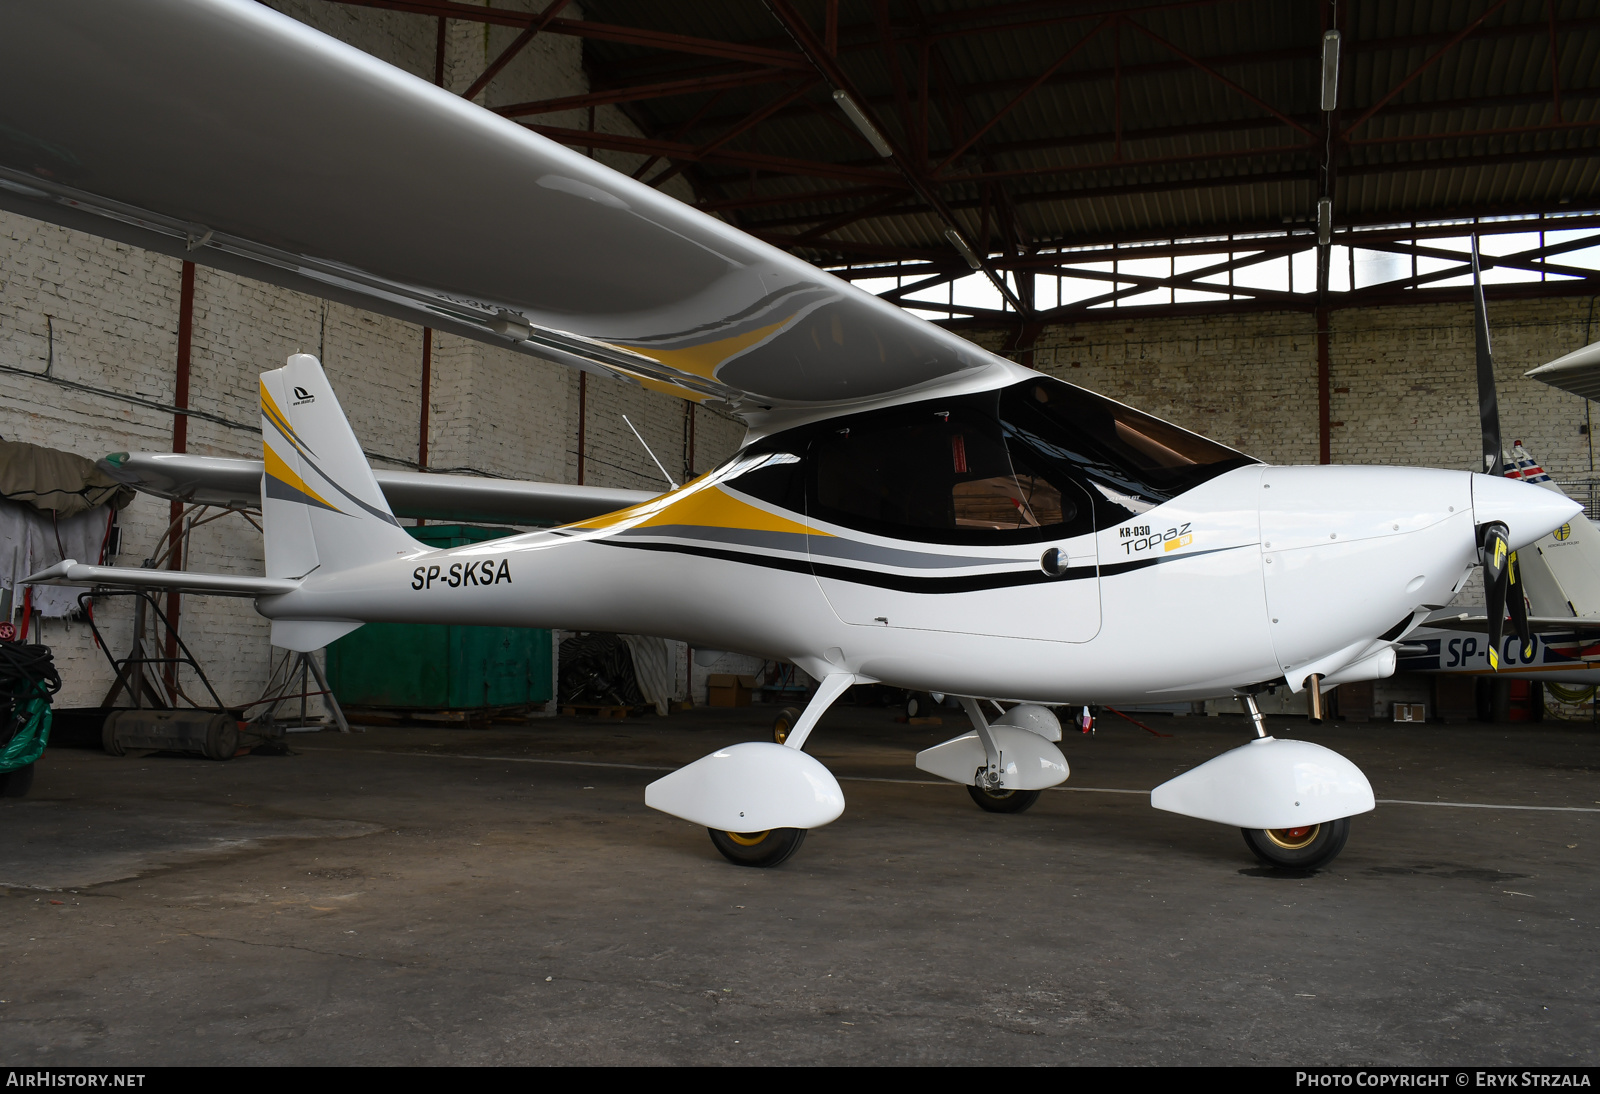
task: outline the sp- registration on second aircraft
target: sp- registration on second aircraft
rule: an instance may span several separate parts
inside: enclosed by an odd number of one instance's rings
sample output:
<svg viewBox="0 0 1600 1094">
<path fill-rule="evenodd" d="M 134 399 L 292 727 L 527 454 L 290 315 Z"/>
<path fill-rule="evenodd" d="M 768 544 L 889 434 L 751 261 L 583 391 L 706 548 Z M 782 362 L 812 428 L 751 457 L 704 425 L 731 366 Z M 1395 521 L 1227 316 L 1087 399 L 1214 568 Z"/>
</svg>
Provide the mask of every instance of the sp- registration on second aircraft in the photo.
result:
<svg viewBox="0 0 1600 1094">
<path fill-rule="evenodd" d="M 726 857 L 749 866 L 777 864 L 845 808 L 837 780 L 801 747 L 823 713 L 852 683 L 877 682 L 962 696 L 972 730 L 918 755 L 918 767 L 969 787 L 984 807 L 1013 812 L 1069 774 L 1049 704 L 1194 700 L 1281 686 L 1297 691 L 1392 673 L 1397 642 L 1459 590 L 1483 552 L 1519 548 L 1560 526 L 1579 509 L 1565 497 L 1497 477 L 1426 468 L 1274 467 L 1133 409 L 1004 360 L 628 178 L 277 13 L 244 0 L 65 0 L 8 6 L 0 54 L 0 207 L 719 406 L 749 425 L 744 447 L 715 471 L 655 499 L 556 528 L 449 550 L 427 550 L 401 529 L 318 361 L 300 353 L 261 378 L 265 576 L 204 575 L 62 564 L 29 580 L 176 587 L 254 597 L 277 646 L 311 651 L 369 621 L 492 624 L 648 633 L 795 662 L 821 683 L 784 743 L 747 742 L 721 749 L 649 786 L 648 804 L 707 828 Z M 1153 806 L 1240 828 L 1267 862 L 1315 866 L 1343 848 L 1350 816 L 1374 808 L 1372 789 L 1355 765 L 1323 746 L 1266 736 L 1257 714 L 1258 738 L 1155 789 Z M 979 699 L 1020 702 L 991 724 Z M 474 216 L 437 199 L 471 192 Z"/>
</svg>

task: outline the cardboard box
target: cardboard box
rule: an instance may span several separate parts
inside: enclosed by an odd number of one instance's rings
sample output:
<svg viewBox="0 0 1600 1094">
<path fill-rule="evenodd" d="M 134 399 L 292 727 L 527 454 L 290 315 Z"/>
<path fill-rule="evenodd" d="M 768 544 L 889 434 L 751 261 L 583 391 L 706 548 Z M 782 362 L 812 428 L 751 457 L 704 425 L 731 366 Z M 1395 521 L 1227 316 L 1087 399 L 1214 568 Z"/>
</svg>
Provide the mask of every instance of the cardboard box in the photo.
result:
<svg viewBox="0 0 1600 1094">
<path fill-rule="evenodd" d="M 708 705 L 714 707 L 737 707 L 750 706 L 756 684 L 756 677 L 752 675 L 712 674 L 707 677 Z"/>
<path fill-rule="evenodd" d="M 1426 722 L 1426 705 L 1419 703 L 1397 703 L 1393 704 L 1393 721 L 1398 723 L 1403 722 Z"/>
</svg>

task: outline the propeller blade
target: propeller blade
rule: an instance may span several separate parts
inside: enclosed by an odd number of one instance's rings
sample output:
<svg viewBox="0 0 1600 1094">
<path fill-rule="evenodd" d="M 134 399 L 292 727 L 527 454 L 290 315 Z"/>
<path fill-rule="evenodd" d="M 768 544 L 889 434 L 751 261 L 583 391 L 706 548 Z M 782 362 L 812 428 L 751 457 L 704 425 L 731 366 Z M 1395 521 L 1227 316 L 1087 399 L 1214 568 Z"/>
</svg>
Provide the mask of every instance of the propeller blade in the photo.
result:
<svg viewBox="0 0 1600 1094">
<path fill-rule="evenodd" d="M 1534 652 L 1532 633 L 1528 613 L 1527 602 L 1524 594 L 1517 553 L 1513 552 L 1509 557 L 1508 566 L 1508 581 L 1507 604 L 1512 622 L 1519 639 L 1520 660 L 1525 663 L 1531 660 Z"/>
<path fill-rule="evenodd" d="M 1495 522 L 1482 529 L 1481 551 L 1486 599 L 1488 635 L 1488 658 L 1491 670 L 1499 670 L 1499 650 L 1505 616 L 1510 575 L 1510 548 L 1506 538 L 1507 528 Z"/>
<path fill-rule="evenodd" d="M 1503 460 L 1495 378 L 1480 267 L 1477 235 L 1473 234 L 1471 246 L 1476 353 L 1476 369 L 1482 442 L 1482 461 L 1478 471 L 1497 477 L 1503 474 Z"/>
</svg>

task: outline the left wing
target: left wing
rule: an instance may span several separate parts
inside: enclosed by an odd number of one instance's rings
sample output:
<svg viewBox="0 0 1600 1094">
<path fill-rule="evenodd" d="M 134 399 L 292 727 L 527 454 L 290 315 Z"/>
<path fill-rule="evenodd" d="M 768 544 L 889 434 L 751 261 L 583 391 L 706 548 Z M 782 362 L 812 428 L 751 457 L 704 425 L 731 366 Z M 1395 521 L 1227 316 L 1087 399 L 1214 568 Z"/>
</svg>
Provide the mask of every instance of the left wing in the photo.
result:
<svg viewBox="0 0 1600 1094">
<path fill-rule="evenodd" d="M 588 519 L 648 501 L 661 493 L 463 475 L 374 469 L 373 474 L 395 516 L 447 521 L 528 524 L 566 523 Z M 143 493 L 174 500 L 236 508 L 260 508 L 263 461 L 169 453 L 116 453 L 99 461 L 99 467 L 111 476 Z"/>
<path fill-rule="evenodd" d="M 519 125 L 250 0 L 0 0 L 0 208 L 586 369 L 632 379 L 653 388 L 746 413 L 772 408 L 829 407 L 949 384 L 1016 367 L 955 335 Z"/>
</svg>

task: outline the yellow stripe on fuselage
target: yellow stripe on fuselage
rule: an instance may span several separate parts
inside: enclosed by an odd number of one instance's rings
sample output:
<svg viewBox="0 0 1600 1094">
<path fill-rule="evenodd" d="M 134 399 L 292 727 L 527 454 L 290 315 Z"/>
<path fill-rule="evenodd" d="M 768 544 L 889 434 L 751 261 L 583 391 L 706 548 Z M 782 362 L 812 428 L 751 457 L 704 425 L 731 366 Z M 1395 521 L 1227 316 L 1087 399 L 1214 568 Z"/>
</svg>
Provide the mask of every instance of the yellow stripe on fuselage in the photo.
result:
<svg viewBox="0 0 1600 1094">
<path fill-rule="evenodd" d="M 602 530 L 622 525 L 637 527 L 680 525 L 820 535 L 830 534 L 769 512 L 734 498 L 715 485 L 704 485 L 702 476 L 671 494 L 586 521 L 564 526 L 567 530 Z"/>
<path fill-rule="evenodd" d="M 758 531 L 768 531 L 822 535 L 828 534 L 738 500 L 716 486 L 687 496 L 640 523 L 638 527 L 669 525 L 685 525 Z"/>
</svg>

